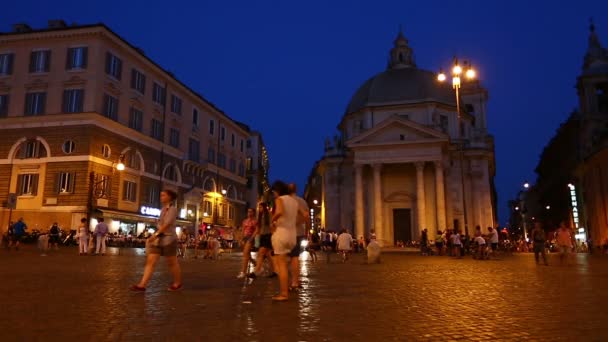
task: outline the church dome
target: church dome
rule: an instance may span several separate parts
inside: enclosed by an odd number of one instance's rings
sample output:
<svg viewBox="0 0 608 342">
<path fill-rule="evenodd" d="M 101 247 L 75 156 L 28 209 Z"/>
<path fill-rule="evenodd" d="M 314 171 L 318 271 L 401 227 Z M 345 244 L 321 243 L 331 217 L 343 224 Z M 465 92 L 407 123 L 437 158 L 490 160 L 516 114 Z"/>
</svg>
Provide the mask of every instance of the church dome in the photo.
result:
<svg viewBox="0 0 608 342">
<path fill-rule="evenodd" d="M 455 102 L 452 90 L 449 84 L 440 84 L 437 80 L 437 73 L 417 68 L 414 62 L 412 50 L 404 36 L 400 32 L 390 52 L 390 57 L 387 70 L 376 75 L 369 79 L 356 91 L 346 109 L 346 114 L 353 113 L 367 107 L 434 101 L 451 104 Z"/>
</svg>

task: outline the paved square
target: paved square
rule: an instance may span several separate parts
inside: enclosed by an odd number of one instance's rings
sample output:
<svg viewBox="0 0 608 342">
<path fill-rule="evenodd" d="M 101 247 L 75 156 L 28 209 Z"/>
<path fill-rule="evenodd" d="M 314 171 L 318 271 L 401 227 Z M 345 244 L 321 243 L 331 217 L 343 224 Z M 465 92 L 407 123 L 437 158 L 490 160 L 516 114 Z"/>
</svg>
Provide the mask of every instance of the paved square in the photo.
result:
<svg viewBox="0 0 608 342">
<path fill-rule="evenodd" d="M 424 257 L 402 253 L 385 254 L 381 265 L 364 265 L 362 256 L 356 256 L 347 264 L 340 264 L 336 256 L 331 264 L 303 262 L 304 290 L 290 298 L 288 303 L 273 303 L 270 299 L 277 286 L 274 280 L 260 279 L 251 284 L 235 279 L 239 263 L 238 254 L 226 255 L 218 261 L 188 259 L 182 262 L 185 286 L 182 292 L 170 293 L 165 290 L 170 280 L 165 265 L 160 264 L 146 294 L 131 293 L 126 289 L 140 277 L 145 259 L 140 250 L 122 249 L 119 256 L 114 248 L 106 257 L 78 257 L 75 248 L 66 248 L 42 258 L 31 246 L 19 252 L 0 251 L 1 296 L 0 335 L 2 341 L 60 340 L 101 341 L 109 340 L 244 341 L 390 341 L 413 340 L 525 340 L 608 341 L 608 256 L 577 255 L 571 267 L 560 267 L 556 256 L 551 256 L 551 267 L 535 266 L 532 255 L 516 255 L 496 261 L 455 260 L 445 257 Z"/>
</svg>

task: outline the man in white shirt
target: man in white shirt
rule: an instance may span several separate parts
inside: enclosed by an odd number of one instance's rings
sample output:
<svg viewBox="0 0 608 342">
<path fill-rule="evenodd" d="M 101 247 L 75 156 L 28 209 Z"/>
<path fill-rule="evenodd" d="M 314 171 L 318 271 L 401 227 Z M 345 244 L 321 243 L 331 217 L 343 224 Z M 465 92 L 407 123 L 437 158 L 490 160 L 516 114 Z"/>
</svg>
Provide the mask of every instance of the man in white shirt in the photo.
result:
<svg viewBox="0 0 608 342">
<path fill-rule="evenodd" d="M 306 240 L 306 234 L 309 218 L 308 221 L 302 221 L 298 220 L 296 227 L 296 234 L 297 238 L 295 246 L 289 255 L 291 258 L 291 263 L 290 265 L 292 277 L 290 288 L 297 289 L 301 288 L 299 280 L 300 275 L 299 256 L 301 249 L 301 245 L 302 241 Z M 290 196 L 295 199 L 298 204 L 298 210 L 303 212 L 309 213 L 309 208 L 305 200 L 297 195 L 297 188 L 295 184 L 291 183 L 289 187 Z"/>
<path fill-rule="evenodd" d="M 343 255 L 343 261 L 344 263 L 347 259 L 348 261 L 348 256 L 352 249 L 353 239 L 346 229 L 343 229 L 341 234 L 338 236 L 337 241 L 337 248 L 339 252 Z"/>
<path fill-rule="evenodd" d="M 480 235 L 474 239 L 478 246 L 478 249 L 477 254 L 475 257 L 482 260 L 485 259 L 486 240 Z"/>
</svg>

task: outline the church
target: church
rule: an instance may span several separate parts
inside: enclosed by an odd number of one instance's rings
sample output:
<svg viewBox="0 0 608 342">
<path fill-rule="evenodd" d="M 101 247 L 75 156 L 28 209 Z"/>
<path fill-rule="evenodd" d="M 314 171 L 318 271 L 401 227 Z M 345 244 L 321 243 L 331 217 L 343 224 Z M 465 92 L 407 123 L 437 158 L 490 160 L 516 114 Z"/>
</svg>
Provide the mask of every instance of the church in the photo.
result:
<svg viewBox="0 0 608 342">
<path fill-rule="evenodd" d="M 477 224 L 485 229 L 496 224 L 495 160 L 493 136 L 488 133 L 486 122 L 486 105 L 488 93 L 478 80 L 463 80 L 460 89 L 460 118 L 457 109 L 456 95 L 451 83 L 438 82 L 438 73 L 418 68 L 408 41 L 400 31 L 390 51 L 387 68 L 364 82 L 353 95 L 338 125 L 339 135 L 325 141 L 324 155 L 315 165 L 309 179 L 305 195 L 310 203 L 318 203 L 314 218 L 318 228 L 337 231 L 344 228 L 354 233 L 354 237 L 369 236 L 373 231 L 384 246 L 392 246 L 398 241 L 418 240 L 423 229 L 428 228 L 429 239 L 434 239 L 438 231 L 453 228 L 472 235 Z"/>
</svg>

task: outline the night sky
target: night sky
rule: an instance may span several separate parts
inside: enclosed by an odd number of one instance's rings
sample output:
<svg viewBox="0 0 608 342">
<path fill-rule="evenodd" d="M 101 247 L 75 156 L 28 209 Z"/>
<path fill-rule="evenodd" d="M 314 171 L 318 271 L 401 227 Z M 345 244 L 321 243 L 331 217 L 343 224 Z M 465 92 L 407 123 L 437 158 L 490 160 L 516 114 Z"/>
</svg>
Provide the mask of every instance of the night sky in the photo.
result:
<svg viewBox="0 0 608 342">
<path fill-rule="evenodd" d="M 595 15 L 597 31 L 604 46 L 608 45 L 608 1 L 569 1 L 562 4 L 552 1 L 466 1 L 459 8 L 456 1 L 152 1 L 12 1 L 3 1 L 0 13 L 0 31 L 9 31 L 12 23 L 25 22 L 36 28 L 45 27 L 47 19 L 60 19 L 81 24 L 103 22 L 134 45 L 141 47 L 146 54 L 234 118 L 262 132 L 269 151 L 271 166 L 271 181 L 278 178 L 298 182 L 302 191 L 313 162 L 322 156 L 324 137 L 335 134 L 337 125 L 353 93 L 368 78 L 385 69 L 389 50 L 401 24 L 414 50 L 418 67 L 431 70 L 448 67 L 454 54 L 472 61 L 490 94 L 487 114 L 489 129 L 496 140 L 498 204 L 501 225 L 506 222 L 508 213 L 506 202 L 516 194 L 524 180 L 535 181 L 534 169 L 541 151 L 560 124 L 577 105 L 575 86 L 587 45 L 589 17 Z"/>
</svg>

